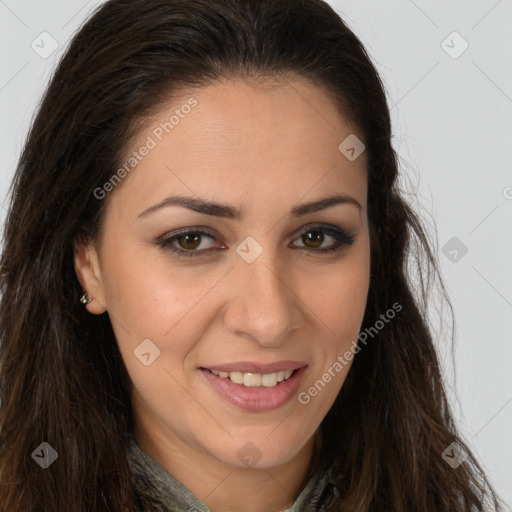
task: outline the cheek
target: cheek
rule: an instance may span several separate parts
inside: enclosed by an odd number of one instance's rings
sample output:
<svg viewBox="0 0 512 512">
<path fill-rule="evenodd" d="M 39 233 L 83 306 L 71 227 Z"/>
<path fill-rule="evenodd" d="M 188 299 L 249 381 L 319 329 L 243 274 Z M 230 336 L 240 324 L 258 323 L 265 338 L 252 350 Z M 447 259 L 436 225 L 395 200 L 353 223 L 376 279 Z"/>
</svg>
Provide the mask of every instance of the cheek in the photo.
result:
<svg viewBox="0 0 512 512">
<path fill-rule="evenodd" d="M 324 335 L 318 337 L 314 362 L 298 398 L 300 403 L 304 408 L 304 414 L 310 414 L 315 417 L 323 417 L 329 410 L 343 384 L 357 352 L 357 341 L 360 331 L 366 306 L 370 277 L 368 244 L 364 243 L 348 257 L 321 275 L 317 275 L 316 282 L 322 286 L 311 287 L 312 291 L 308 296 L 308 305 L 318 319 L 316 323 Z"/>
<path fill-rule="evenodd" d="M 315 277 L 310 279 L 308 286 L 307 303 L 310 309 L 316 317 L 320 319 L 331 339 L 328 344 L 330 353 L 349 345 L 351 341 L 357 338 L 363 319 L 368 293 L 370 278 L 369 259 L 367 251 L 362 250 L 353 253 L 350 258 L 343 260 L 338 264 L 325 269 L 321 273 L 317 272 Z"/>
<path fill-rule="evenodd" d="M 210 279 L 196 279 L 192 269 L 180 268 L 174 263 L 170 255 L 168 261 L 158 248 L 145 246 L 131 247 L 128 244 L 117 251 L 118 257 L 105 261 L 105 281 L 109 314 L 122 319 L 128 331 L 139 336 L 159 335 L 160 338 L 172 329 L 174 324 L 186 315 L 208 287 Z"/>
<path fill-rule="evenodd" d="M 323 286 L 319 286 L 309 293 L 307 303 L 318 315 L 335 334 L 341 334 L 343 329 L 357 323 L 359 318 L 362 314 L 366 304 L 368 285 L 368 279 L 364 269 L 351 267 L 350 272 L 334 272 L 323 280 Z M 317 277 L 316 282 L 320 285 L 320 281 Z"/>
<path fill-rule="evenodd" d="M 188 394 L 184 394 L 183 389 L 189 385 L 189 376 L 185 370 L 184 363 L 196 340 L 201 338 L 202 322 L 195 321 L 202 312 L 199 300 L 213 284 L 210 278 L 199 280 L 188 271 L 183 272 L 170 262 L 166 263 L 165 258 L 155 257 L 157 250 L 144 247 L 137 250 L 127 247 L 119 252 L 120 256 L 105 266 L 108 311 L 123 361 L 136 390 L 136 396 L 141 397 L 146 411 L 157 416 L 168 409 L 169 403 L 173 403 L 173 410 L 178 411 L 182 421 L 192 411 Z"/>
<path fill-rule="evenodd" d="M 313 430 L 329 411 L 344 383 L 350 369 L 357 350 L 357 340 L 361 327 L 366 304 L 369 281 L 369 273 L 365 265 L 353 265 L 350 272 L 339 272 L 332 275 L 328 286 L 322 294 L 318 289 L 310 299 L 311 309 L 316 312 L 321 320 L 317 322 L 317 327 L 326 335 L 317 337 L 315 353 L 309 373 L 297 396 L 300 417 L 302 418 L 303 428 Z"/>
<path fill-rule="evenodd" d="M 116 238 L 110 237 L 109 246 L 105 248 L 104 270 L 103 274 L 108 312 L 112 322 L 121 350 L 132 352 L 144 339 L 151 339 L 161 348 L 162 341 L 171 336 L 175 325 L 187 315 L 198 296 L 199 290 L 187 286 L 186 277 L 179 269 L 172 269 L 170 261 L 167 265 L 165 258 L 157 257 L 159 249 L 135 244 L 126 244 L 122 246 Z M 113 253 L 117 257 L 109 258 Z"/>
</svg>

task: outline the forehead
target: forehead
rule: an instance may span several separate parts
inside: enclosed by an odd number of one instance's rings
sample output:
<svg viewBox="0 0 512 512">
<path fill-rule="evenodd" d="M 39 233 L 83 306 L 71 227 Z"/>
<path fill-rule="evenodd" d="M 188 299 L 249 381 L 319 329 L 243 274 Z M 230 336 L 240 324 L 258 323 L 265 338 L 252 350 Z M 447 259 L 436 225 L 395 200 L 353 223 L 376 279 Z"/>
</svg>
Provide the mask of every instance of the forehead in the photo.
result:
<svg viewBox="0 0 512 512">
<path fill-rule="evenodd" d="M 356 195 L 364 207 L 366 199 L 366 156 L 364 152 L 354 162 L 347 159 L 338 146 L 347 138 L 355 136 L 362 140 L 363 136 L 353 124 L 343 116 L 325 90 L 307 81 L 284 79 L 270 83 L 248 83 L 240 79 L 233 79 L 182 92 L 151 115 L 126 151 L 123 164 L 134 158 L 137 163 L 117 189 L 112 199 L 114 203 L 122 200 L 139 210 L 173 192 L 213 199 L 261 208 L 273 200 L 293 203 L 311 194 L 330 193 L 334 187 L 339 192 Z"/>
</svg>

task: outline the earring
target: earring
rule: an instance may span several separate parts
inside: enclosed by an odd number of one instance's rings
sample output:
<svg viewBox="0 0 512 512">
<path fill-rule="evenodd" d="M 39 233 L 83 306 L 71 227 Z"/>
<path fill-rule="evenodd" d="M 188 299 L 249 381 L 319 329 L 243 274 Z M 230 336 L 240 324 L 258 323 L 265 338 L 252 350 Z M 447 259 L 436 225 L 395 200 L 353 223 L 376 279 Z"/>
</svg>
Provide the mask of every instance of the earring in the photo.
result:
<svg viewBox="0 0 512 512">
<path fill-rule="evenodd" d="M 88 298 L 88 293 L 86 293 L 80 298 L 80 302 L 83 304 L 87 304 L 86 305 L 91 303 L 92 301 L 93 300 Z"/>
</svg>

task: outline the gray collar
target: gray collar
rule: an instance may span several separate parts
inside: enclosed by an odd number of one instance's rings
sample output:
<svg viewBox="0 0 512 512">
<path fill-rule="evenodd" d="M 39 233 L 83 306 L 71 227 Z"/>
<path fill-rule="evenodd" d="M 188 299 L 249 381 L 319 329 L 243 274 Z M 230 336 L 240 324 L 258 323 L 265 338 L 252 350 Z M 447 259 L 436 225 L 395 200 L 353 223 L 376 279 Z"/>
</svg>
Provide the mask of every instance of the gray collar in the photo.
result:
<svg viewBox="0 0 512 512">
<path fill-rule="evenodd" d="M 177 512 L 211 512 L 208 507 L 158 463 L 141 449 L 132 437 L 130 437 L 128 450 L 129 462 L 137 482 L 155 499 L 163 506 L 162 510 Z M 331 503 L 339 495 L 339 491 L 334 483 L 336 476 L 335 468 L 327 468 L 322 465 L 312 477 L 291 506 L 282 512 L 303 512 L 315 510 L 326 510 L 327 500 Z"/>
</svg>

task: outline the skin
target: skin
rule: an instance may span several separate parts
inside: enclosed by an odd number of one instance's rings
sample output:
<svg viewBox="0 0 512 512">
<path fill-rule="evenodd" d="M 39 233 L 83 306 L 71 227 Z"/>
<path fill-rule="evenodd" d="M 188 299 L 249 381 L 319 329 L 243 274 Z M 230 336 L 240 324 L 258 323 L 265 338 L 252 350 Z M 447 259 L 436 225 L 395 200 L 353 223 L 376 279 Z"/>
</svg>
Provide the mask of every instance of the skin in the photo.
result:
<svg viewBox="0 0 512 512">
<path fill-rule="evenodd" d="M 361 327 L 369 288 L 370 250 L 367 210 L 366 153 L 351 162 L 337 148 L 349 134 L 363 135 L 341 115 L 325 90 L 299 78 L 268 83 L 248 83 L 235 78 L 190 91 L 169 103 L 151 118 L 127 152 L 127 157 L 144 143 L 151 131 L 193 96 L 199 102 L 107 197 L 108 204 L 99 240 L 79 243 L 75 252 L 75 266 L 80 283 L 94 301 L 86 307 L 91 314 L 109 313 L 125 365 L 133 383 L 132 397 L 136 424 L 134 435 L 138 445 L 214 511 L 244 510 L 248 512 L 279 511 L 291 506 L 317 466 L 314 457 L 318 428 L 342 386 L 351 363 L 345 366 L 308 404 L 301 404 L 296 396 L 275 410 L 259 412 L 242 410 L 224 399 L 208 382 L 198 368 L 239 361 L 273 362 L 285 359 L 308 363 L 299 391 L 307 391 L 350 347 Z M 165 207 L 139 218 L 139 214 L 171 195 L 198 197 L 240 208 L 245 216 L 240 220 L 213 217 L 177 206 Z M 195 250 L 214 249 L 197 257 L 179 257 L 158 245 L 157 239 L 180 228 L 210 227 L 216 238 L 202 237 Z M 330 235 L 309 243 L 304 233 L 317 223 L 328 223 L 356 234 L 353 243 L 329 254 L 314 252 L 336 243 Z M 362 205 L 341 204 L 298 218 L 287 217 L 292 207 L 335 194 L 350 196 Z M 150 339 L 160 350 L 160 356 L 146 367 L 133 353 L 144 339 Z M 250 235 L 264 250 L 250 265 L 235 250 Z M 237 454 L 250 441 L 261 459 L 249 468 Z M 185 250 L 195 245 L 182 239 L 172 245 Z"/>
</svg>

